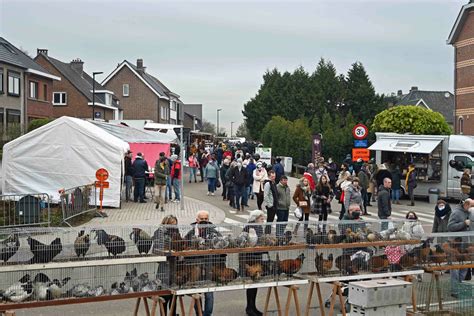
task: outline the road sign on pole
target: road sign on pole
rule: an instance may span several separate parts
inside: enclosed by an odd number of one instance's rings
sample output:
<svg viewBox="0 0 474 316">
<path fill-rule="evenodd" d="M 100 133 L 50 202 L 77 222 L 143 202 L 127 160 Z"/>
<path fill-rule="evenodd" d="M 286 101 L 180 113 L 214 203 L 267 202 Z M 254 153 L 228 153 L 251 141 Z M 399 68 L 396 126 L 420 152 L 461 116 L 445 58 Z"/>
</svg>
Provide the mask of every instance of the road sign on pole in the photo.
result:
<svg viewBox="0 0 474 316">
<path fill-rule="evenodd" d="M 358 124 L 356 125 L 355 125 L 352 131 L 353 137 L 358 140 L 361 140 L 367 138 L 369 132 L 367 126 L 366 126 L 363 124 Z"/>
<path fill-rule="evenodd" d="M 95 187 L 100 189 L 99 190 L 100 212 L 101 210 L 102 212 L 103 202 L 103 196 L 104 190 L 105 188 L 109 188 L 109 182 L 105 181 L 108 179 L 109 175 L 108 171 L 104 168 L 101 168 L 96 171 L 96 177 L 98 181 L 95 182 Z"/>
</svg>

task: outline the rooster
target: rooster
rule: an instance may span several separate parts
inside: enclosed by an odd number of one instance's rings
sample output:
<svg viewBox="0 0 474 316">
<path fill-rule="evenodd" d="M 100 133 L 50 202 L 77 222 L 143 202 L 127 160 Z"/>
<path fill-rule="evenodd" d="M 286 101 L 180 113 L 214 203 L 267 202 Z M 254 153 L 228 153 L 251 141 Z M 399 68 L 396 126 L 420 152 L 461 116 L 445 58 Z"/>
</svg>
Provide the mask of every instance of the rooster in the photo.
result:
<svg viewBox="0 0 474 316">
<path fill-rule="evenodd" d="M 264 246 L 276 246 L 278 243 L 278 239 L 275 237 L 267 234 L 260 237 L 259 240 L 258 244 Z"/>
<path fill-rule="evenodd" d="M 29 245 L 30 249 L 33 254 L 33 258 L 31 258 L 30 263 L 47 263 L 53 260 L 62 250 L 61 238 L 56 238 L 48 245 L 42 243 L 28 236 L 27 241 Z"/>
<path fill-rule="evenodd" d="M 126 248 L 124 239 L 118 236 L 114 235 L 110 235 L 105 232 L 106 231 L 101 229 L 99 230 L 94 230 L 95 234 L 96 234 L 95 239 L 97 239 L 97 244 L 100 245 L 105 245 L 106 248 L 110 257 L 111 253 L 114 256 L 121 253 L 125 252 Z"/>
<path fill-rule="evenodd" d="M 90 238 L 88 234 L 85 234 L 85 230 L 81 230 L 76 238 L 74 242 L 74 248 L 75 252 L 78 257 L 83 256 L 84 258 L 86 254 L 90 247 Z"/>
<path fill-rule="evenodd" d="M 359 264 L 356 262 L 351 261 L 351 256 L 347 254 L 343 254 L 343 255 L 337 257 L 335 261 L 335 264 L 338 270 L 342 272 L 342 273 L 346 275 L 350 275 L 357 274 L 359 271 Z"/>
<path fill-rule="evenodd" d="M 291 277 L 300 270 L 304 262 L 305 257 L 304 253 L 302 253 L 295 259 L 288 259 L 280 261 L 279 257 L 277 252 L 277 258 L 279 273 L 283 273 L 289 277 Z"/>
<path fill-rule="evenodd" d="M 377 273 L 377 272 L 381 272 L 387 270 L 389 266 L 389 261 L 386 255 L 384 253 L 383 255 L 373 256 L 371 257 L 369 261 L 369 265 L 371 268 L 372 272 Z"/>
<path fill-rule="evenodd" d="M 419 260 L 415 253 L 413 252 L 407 252 L 409 253 L 405 253 L 400 259 L 399 264 L 405 269 L 411 268 L 415 266 L 419 261 Z"/>
<path fill-rule="evenodd" d="M 443 248 L 439 245 L 435 245 L 435 251 L 431 250 L 429 255 L 430 261 L 439 265 L 440 265 L 448 260 L 448 253 L 446 252 L 444 246 Z M 450 256 L 453 253 L 449 253 Z"/>
<path fill-rule="evenodd" d="M 133 228 L 131 233 L 130 234 L 130 238 L 135 244 L 138 250 L 139 254 L 148 254 L 152 246 L 153 241 L 151 237 L 143 230 L 139 228 Z"/>
<path fill-rule="evenodd" d="M 333 266 L 333 254 L 329 254 L 327 258 L 328 259 L 324 259 L 322 252 L 321 254 L 316 253 L 315 261 L 315 265 L 317 272 L 318 272 L 322 275 L 331 270 Z"/>
<path fill-rule="evenodd" d="M 11 234 L 10 236 L 1 242 L 0 243 L 0 261 L 2 261 L 6 262 L 18 251 L 20 244 L 18 236 L 18 234 Z"/>
<path fill-rule="evenodd" d="M 245 269 L 247 277 L 248 276 L 254 281 L 260 279 L 263 273 L 263 268 L 261 264 L 260 263 L 256 263 L 254 264 L 245 264 Z"/>
<path fill-rule="evenodd" d="M 188 283 L 194 283 L 200 280 L 201 278 L 201 267 L 199 264 L 193 265 L 184 265 L 184 264 L 177 267 L 175 283 L 180 287 L 185 284 Z"/>
<path fill-rule="evenodd" d="M 412 251 L 419 260 L 423 263 L 427 262 L 431 250 L 430 247 L 430 243 L 431 243 L 433 239 L 431 238 L 427 238 L 427 239 L 423 241 L 422 245 L 414 248 Z"/>
<path fill-rule="evenodd" d="M 238 275 L 237 271 L 231 268 L 224 267 L 226 266 L 224 265 L 214 265 L 211 269 L 211 274 L 212 280 L 220 284 L 226 285 L 230 282 L 234 280 L 238 277 Z"/>
</svg>

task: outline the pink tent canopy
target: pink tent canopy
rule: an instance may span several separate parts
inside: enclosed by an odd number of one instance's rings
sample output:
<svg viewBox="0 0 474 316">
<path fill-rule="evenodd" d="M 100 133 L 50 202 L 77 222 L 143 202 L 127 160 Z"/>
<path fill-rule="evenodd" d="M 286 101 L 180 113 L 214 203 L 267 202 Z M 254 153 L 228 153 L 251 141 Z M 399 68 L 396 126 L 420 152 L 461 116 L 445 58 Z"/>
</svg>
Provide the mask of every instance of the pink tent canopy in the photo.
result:
<svg viewBox="0 0 474 316">
<path fill-rule="evenodd" d="M 130 149 L 133 153 L 134 158 L 139 151 L 144 155 L 147 162 L 150 168 L 154 167 L 156 161 L 159 157 L 160 152 L 164 152 L 168 157 L 170 152 L 170 144 L 154 143 L 129 143 Z"/>
</svg>

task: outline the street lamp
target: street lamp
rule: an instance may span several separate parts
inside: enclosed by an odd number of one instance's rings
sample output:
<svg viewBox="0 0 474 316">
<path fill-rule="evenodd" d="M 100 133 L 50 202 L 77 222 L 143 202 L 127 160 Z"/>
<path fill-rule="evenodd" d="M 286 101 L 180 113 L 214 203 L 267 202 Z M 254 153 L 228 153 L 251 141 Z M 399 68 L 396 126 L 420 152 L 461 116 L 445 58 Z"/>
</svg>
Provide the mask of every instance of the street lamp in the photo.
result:
<svg viewBox="0 0 474 316">
<path fill-rule="evenodd" d="M 231 122 L 231 126 L 230 137 L 234 136 L 232 135 L 233 133 L 232 134 L 233 130 L 233 124 L 236 122 Z"/>
<path fill-rule="evenodd" d="M 217 109 L 217 124 L 216 137 L 218 137 L 219 133 L 219 112 L 223 110 L 221 109 Z"/>
<path fill-rule="evenodd" d="M 93 84 L 92 82 L 93 87 L 92 104 L 92 119 L 95 120 L 95 76 L 98 75 L 103 74 L 103 72 L 93 72 Z"/>
</svg>

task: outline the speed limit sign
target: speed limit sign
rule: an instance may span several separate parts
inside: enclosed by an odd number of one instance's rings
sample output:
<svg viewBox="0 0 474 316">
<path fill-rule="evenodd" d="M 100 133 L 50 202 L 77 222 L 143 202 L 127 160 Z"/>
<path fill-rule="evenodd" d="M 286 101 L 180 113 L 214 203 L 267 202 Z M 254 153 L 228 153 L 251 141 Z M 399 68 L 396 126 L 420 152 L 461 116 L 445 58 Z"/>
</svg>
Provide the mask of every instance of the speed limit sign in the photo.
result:
<svg viewBox="0 0 474 316">
<path fill-rule="evenodd" d="M 360 140 L 365 139 L 368 135 L 368 127 L 363 124 L 359 124 L 355 125 L 352 131 L 353 137 L 356 139 Z"/>
</svg>

